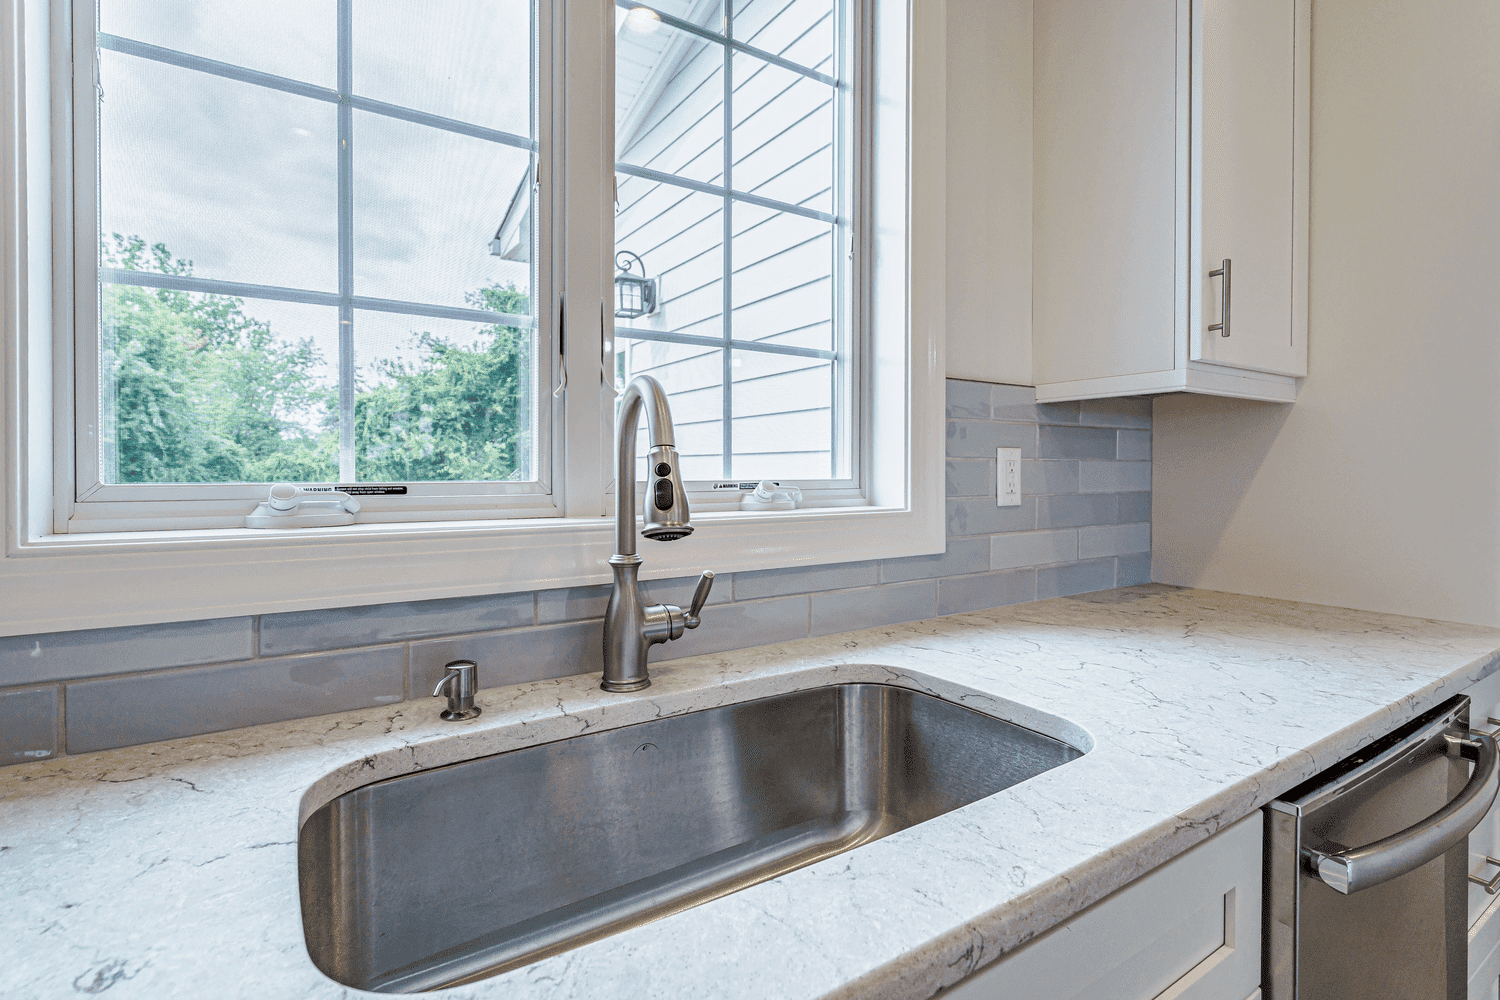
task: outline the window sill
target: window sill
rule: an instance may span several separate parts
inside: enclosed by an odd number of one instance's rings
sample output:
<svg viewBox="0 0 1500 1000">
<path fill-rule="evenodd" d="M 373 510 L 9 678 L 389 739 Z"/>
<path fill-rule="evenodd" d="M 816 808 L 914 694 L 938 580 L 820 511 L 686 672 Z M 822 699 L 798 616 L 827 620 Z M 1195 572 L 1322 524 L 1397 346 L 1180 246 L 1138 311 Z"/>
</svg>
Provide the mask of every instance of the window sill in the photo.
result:
<svg viewBox="0 0 1500 1000">
<path fill-rule="evenodd" d="M 606 561 L 613 550 L 613 518 L 541 518 L 504 521 L 381 523 L 276 531 L 247 528 L 56 535 L 13 546 L 0 578 L 17 598 L 0 610 L 0 636 L 603 584 L 612 578 Z M 728 572 L 857 561 L 941 552 L 945 546 L 941 502 L 920 509 L 881 507 L 833 507 L 781 512 L 711 511 L 694 515 L 695 534 L 679 544 L 641 544 L 643 579 L 685 576 L 707 569 Z"/>
</svg>

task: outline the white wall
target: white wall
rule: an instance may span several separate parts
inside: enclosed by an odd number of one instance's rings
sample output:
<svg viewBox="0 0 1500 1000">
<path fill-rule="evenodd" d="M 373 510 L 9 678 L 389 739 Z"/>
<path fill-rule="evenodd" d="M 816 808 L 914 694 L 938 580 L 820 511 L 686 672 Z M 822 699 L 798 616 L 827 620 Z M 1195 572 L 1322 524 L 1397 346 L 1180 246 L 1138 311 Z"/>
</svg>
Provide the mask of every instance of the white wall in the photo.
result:
<svg viewBox="0 0 1500 1000">
<path fill-rule="evenodd" d="M 1032 170 L 1032 0 L 948 0 L 947 289 L 947 374 L 952 377 L 1031 385 Z"/>
<path fill-rule="evenodd" d="M 1159 397 L 1154 406 L 1153 579 L 1244 593 L 1500 626 L 1500 139 L 1500 4 L 1492 0 L 1319 0 L 1314 4 L 1309 369 L 1299 401 L 1290 407 L 1184 396 Z"/>
</svg>

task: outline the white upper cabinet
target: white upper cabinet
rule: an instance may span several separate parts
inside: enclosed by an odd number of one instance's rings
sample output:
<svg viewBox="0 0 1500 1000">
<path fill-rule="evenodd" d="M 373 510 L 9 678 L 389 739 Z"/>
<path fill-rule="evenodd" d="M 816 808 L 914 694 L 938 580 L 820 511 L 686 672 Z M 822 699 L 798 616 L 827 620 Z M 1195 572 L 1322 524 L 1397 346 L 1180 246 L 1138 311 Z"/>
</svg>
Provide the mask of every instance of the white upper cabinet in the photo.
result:
<svg viewBox="0 0 1500 1000">
<path fill-rule="evenodd" d="M 1310 0 L 1036 0 L 1034 13 L 1035 187 L 1033 330 L 1034 379 L 1042 401 L 1184 391 L 1290 401 L 1306 371 L 1309 62 Z"/>
</svg>

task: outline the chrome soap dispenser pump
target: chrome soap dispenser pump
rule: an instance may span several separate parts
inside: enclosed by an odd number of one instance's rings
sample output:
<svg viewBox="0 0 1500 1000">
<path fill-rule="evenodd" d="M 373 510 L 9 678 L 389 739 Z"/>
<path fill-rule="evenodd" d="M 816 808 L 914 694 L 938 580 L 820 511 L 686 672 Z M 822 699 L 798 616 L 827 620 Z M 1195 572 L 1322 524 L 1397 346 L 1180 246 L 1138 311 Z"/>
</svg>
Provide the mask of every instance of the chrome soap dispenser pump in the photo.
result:
<svg viewBox="0 0 1500 1000">
<path fill-rule="evenodd" d="M 650 686 L 646 657 L 650 646 L 680 638 L 686 629 L 699 627 L 701 610 L 711 591 L 713 572 L 703 572 L 687 611 L 673 605 L 641 605 L 637 576 L 642 560 L 636 552 L 635 523 L 635 444 L 641 409 L 646 409 L 650 442 L 642 532 L 649 540 L 674 541 L 693 533 L 687 496 L 682 481 L 671 416 L 665 391 L 653 377 L 641 374 L 631 381 L 622 398 L 617 428 L 615 482 L 616 548 L 609 561 L 615 578 L 604 625 L 604 663 L 601 687 L 610 691 L 634 691 Z"/>
</svg>

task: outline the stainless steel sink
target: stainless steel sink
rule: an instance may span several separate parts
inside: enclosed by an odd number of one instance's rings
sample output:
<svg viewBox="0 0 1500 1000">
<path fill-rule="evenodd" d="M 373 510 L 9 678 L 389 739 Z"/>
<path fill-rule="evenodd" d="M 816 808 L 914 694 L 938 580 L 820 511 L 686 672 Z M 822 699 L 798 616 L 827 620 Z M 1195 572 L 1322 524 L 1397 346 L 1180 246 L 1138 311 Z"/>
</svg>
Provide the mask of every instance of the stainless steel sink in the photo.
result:
<svg viewBox="0 0 1500 1000">
<path fill-rule="evenodd" d="M 391 779 L 348 792 L 311 814 L 301 830 L 299 848 L 302 912 L 309 953 L 320 969 L 344 985 L 385 992 L 416 992 L 478 980 L 750 886 L 946 813 L 1081 756 L 1074 746 L 934 697 L 879 684 L 845 684 L 712 709 L 531 747 Z"/>
</svg>

